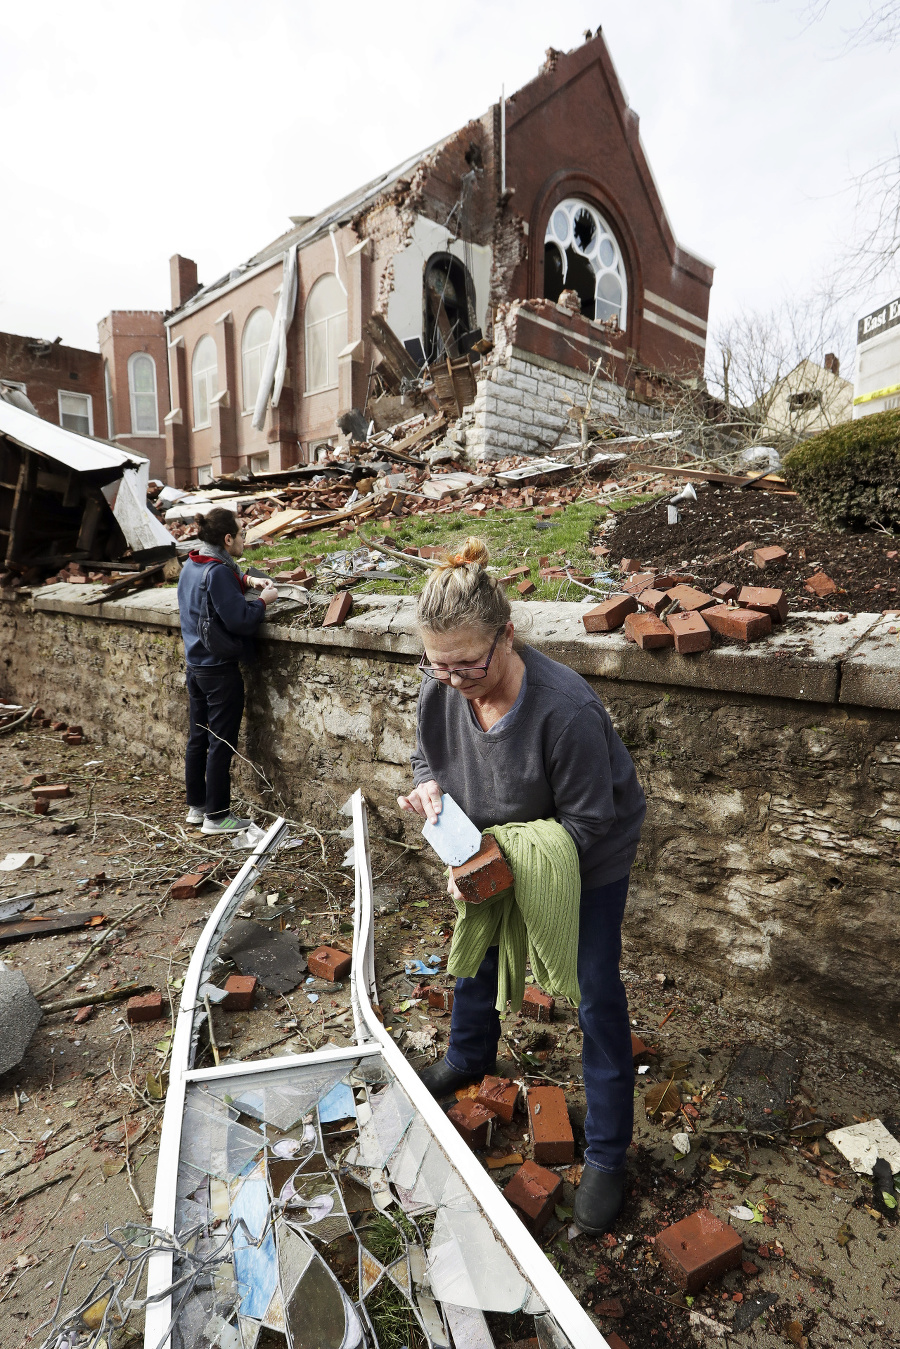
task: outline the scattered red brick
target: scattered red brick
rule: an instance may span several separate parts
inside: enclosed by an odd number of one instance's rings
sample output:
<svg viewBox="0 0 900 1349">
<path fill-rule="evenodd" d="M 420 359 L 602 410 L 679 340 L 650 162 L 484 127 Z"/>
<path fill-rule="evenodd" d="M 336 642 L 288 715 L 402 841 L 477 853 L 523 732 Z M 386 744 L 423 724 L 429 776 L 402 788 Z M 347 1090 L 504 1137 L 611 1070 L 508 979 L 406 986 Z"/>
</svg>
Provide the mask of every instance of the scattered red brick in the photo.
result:
<svg viewBox="0 0 900 1349">
<path fill-rule="evenodd" d="M 178 900 L 188 900 L 196 897 L 205 880 L 204 876 L 199 873 L 190 873 L 183 876 L 173 884 L 170 893 L 171 898 Z"/>
<path fill-rule="evenodd" d="M 33 796 L 41 798 L 49 801 L 69 798 L 72 794 L 68 784 L 57 784 L 55 785 L 42 785 L 32 789 Z"/>
<path fill-rule="evenodd" d="M 73 1023 L 79 1025 L 85 1024 L 90 1018 L 94 1010 L 94 1005 L 88 1005 L 82 1007 L 77 1010 L 73 1018 Z"/>
<path fill-rule="evenodd" d="M 163 1015 L 162 995 L 158 991 L 150 994 L 131 998 L 127 1004 L 127 1018 L 130 1025 L 160 1019 Z"/>
<path fill-rule="evenodd" d="M 504 1195 L 508 1202 L 514 1206 L 528 1229 L 535 1237 L 552 1217 L 557 1199 L 561 1195 L 563 1183 L 561 1177 L 534 1162 L 528 1160 L 517 1170 L 505 1188 Z"/>
<path fill-rule="evenodd" d="M 605 1337 L 608 1349 L 629 1349 L 629 1347 L 623 1339 L 615 1332 L 607 1332 Z"/>
<path fill-rule="evenodd" d="M 779 546 L 770 546 L 753 550 L 752 558 L 754 565 L 763 570 L 768 566 L 780 563 L 788 557 L 787 551 Z"/>
<path fill-rule="evenodd" d="M 44 709 L 40 707 L 36 707 L 32 713 L 31 719 L 35 721 L 40 721 L 45 717 L 45 713 Z"/>
<path fill-rule="evenodd" d="M 633 573 L 640 572 L 641 568 L 641 563 L 636 559 L 624 557 L 620 563 L 620 570 L 626 573 Z"/>
<path fill-rule="evenodd" d="M 636 643 L 643 651 L 674 646 L 674 637 L 668 626 L 652 613 L 630 614 L 625 618 L 624 633 L 626 640 Z"/>
<path fill-rule="evenodd" d="M 67 729 L 69 734 L 78 735 L 83 735 L 83 730 L 82 726 L 78 725 L 69 725 Z"/>
<path fill-rule="evenodd" d="M 352 962 L 351 956 L 340 950 L 326 946 L 321 946 L 308 955 L 308 971 L 316 977 L 335 982 L 342 980 L 348 975 Z"/>
<path fill-rule="evenodd" d="M 440 988 L 435 988 L 429 987 L 426 994 L 427 998 L 428 1006 L 439 1010 L 452 1011 L 454 999 L 454 994 L 453 990 Z"/>
<path fill-rule="evenodd" d="M 80 745 L 84 742 L 84 738 L 81 734 L 64 733 L 62 739 L 65 744 L 71 747 L 75 747 Z"/>
<path fill-rule="evenodd" d="M 49 811 L 50 801 L 45 798 L 37 797 L 33 803 L 33 810 L 36 815 L 46 815 Z"/>
<path fill-rule="evenodd" d="M 611 549 L 598 545 L 590 547 L 589 551 L 593 556 L 600 557 L 609 557 Z"/>
<path fill-rule="evenodd" d="M 669 597 L 664 591 L 653 586 L 648 586 L 641 591 L 637 597 L 640 608 L 653 612 L 657 617 L 670 601 Z"/>
<path fill-rule="evenodd" d="M 656 589 L 660 591 L 668 591 L 677 583 L 689 581 L 693 578 L 687 577 L 683 577 L 673 574 L 664 573 L 655 575 L 653 584 Z"/>
<path fill-rule="evenodd" d="M 240 1012 L 252 1010 L 255 994 L 258 983 L 256 976 L 246 976 L 232 973 L 226 980 L 225 986 L 226 996 L 219 1005 L 222 1010 L 229 1012 Z"/>
<path fill-rule="evenodd" d="M 624 1317 L 625 1310 L 620 1298 L 608 1298 L 594 1305 L 593 1311 L 596 1316 L 601 1317 L 609 1317 L 617 1319 Z"/>
<path fill-rule="evenodd" d="M 529 579 L 524 579 L 515 587 L 520 595 L 527 595 L 533 593 L 536 589 L 535 583 Z"/>
<path fill-rule="evenodd" d="M 583 614 L 583 624 L 588 633 L 613 631 L 622 625 L 627 615 L 637 611 L 637 601 L 633 595 L 622 594 L 614 596 Z"/>
<path fill-rule="evenodd" d="M 641 1038 L 633 1032 L 631 1034 L 631 1041 L 633 1060 L 635 1062 L 644 1057 L 649 1056 L 651 1052 Z"/>
<path fill-rule="evenodd" d="M 758 1276 L 760 1272 L 759 1267 L 749 1260 L 746 1260 L 741 1262 L 741 1267 L 744 1274 L 749 1277 Z"/>
<path fill-rule="evenodd" d="M 784 622 L 787 616 L 788 608 L 788 602 L 783 590 L 775 588 L 744 586 L 740 591 L 738 598 L 738 603 L 741 608 L 746 608 L 767 614 L 775 622 Z"/>
<path fill-rule="evenodd" d="M 711 1280 L 740 1265 L 743 1243 L 740 1234 L 708 1210 L 701 1209 L 686 1218 L 670 1226 L 656 1237 L 655 1249 L 667 1271 L 685 1293 L 695 1293 Z"/>
<path fill-rule="evenodd" d="M 809 577 L 805 583 L 805 589 L 821 598 L 836 592 L 838 587 L 835 581 L 825 573 L 820 571 Z"/>
<path fill-rule="evenodd" d="M 451 867 L 451 877 L 467 902 L 476 904 L 490 898 L 513 885 L 513 876 L 506 859 L 492 835 L 484 835 L 478 853 L 460 866 Z"/>
<path fill-rule="evenodd" d="M 722 636 L 744 642 L 756 640 L 769 634 L 772 627 L 772 621 L 768 614 L 761 613 L 748 609 L 733 608 L 722 605 L 704 611 L 703 616 L 705 621 L 712 630 Z"/>
<path fill-rule="evenodd" d="M 60 721 L 51 722 L 51 729 L 55 732 L 65 732 L 68 728 L 68 724 Z"/>
<path fill-rule="evenodd" d="M 32 774 L 24 778 L 22 782 L 22 790 L 30 790 L 34 787 L 46 783 L 46 776 L 43 774 Z"/>
<path fill-rule="evenodd" d="M 540 1022 L 551 1022 L 555 1007 L 555 1000 L 536 987 L 528 986 L 525 990 L 521 1010 L 522 1015 Z"/>
<path fill-rule="evenodd" d="M 475 1101 L 495 1113 L 505 1124 L 512 1121 L 519 1093 L 518 1085 L 508 1079 L 489 1075 L 484 1078 L 479 1088 Z"/>
<path fill-rule="evenodd" d="M 492 1122 L 496 1117 L 494 1113 L 470 1098 L 462 1098 L 448 1112 L 448 1118 L 471 1149 L 489 1147 Z"/>
<path fill-rule="evenodd" d="M 715 604 L 713 597 L 688 584 L 681 583 L 672 587 L 668 592 L 668 600 L 677 600 L 682 611 L 689 612 L 705 609 Z"/>
<path fill-rule="evenodd" d="M 527 1101 L 533 1144 L 534 1160 L 551 1165 L 565 1165 L 574 1161 L 574 1139 L 563 1090 L 555 1086 L 530 1088 Z"/>
<path fill-rule="evenodd" d="M 330 603 L 322 624 L 323 627 L 343 625 L 352 610 L 353 602 L 351 592 L 343 591 L 333 597 Z"/>
<path fill-rule="evenodd" d="M 676 612 L 668 616 L 667 623 L 672 632 L 676 651 L 680 654 L 689 654 L 707 650 L 711 645 L 711 632 L 700 612 Z"/>
<path fill-rule="evenodd" d="M 645 572 L 632 575 L 627 583 L 622 586 L 623 593 L 632 594 L 637 596 L 652 585 L 655 579 L 654 573 L 650 572 Z"/>
<path fill-rule="evenodd" d="M 722 603 L 737 599 L 738 591 L 738 587 L 729 582 L 723 582 L 718 585 L 709 593 Z"/>
</svg>

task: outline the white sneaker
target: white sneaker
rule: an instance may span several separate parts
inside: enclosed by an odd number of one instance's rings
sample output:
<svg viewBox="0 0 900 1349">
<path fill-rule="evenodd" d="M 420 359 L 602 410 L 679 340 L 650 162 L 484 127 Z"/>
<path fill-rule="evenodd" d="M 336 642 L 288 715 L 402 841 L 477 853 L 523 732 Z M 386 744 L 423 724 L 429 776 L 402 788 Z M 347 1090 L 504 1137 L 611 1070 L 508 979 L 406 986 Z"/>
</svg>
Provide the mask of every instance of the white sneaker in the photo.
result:
<svg viewBox="0 0 900 1349">
<path fill-rule="evenodd" d="M 202 809 L 194 807 L 189 807 L 186 819 L 187 825 L 201 825 L 205 817 L 205 813 Z"/>
<path fill-rule="evenodd" d="M 219 819 L 215 820 L 205 817 L 200 832 L 207 835 L 223 833 L 236 833 L 247 829 L 252 823 L 251 819 L 236 817 L 230 813 Z"/>
</svg>

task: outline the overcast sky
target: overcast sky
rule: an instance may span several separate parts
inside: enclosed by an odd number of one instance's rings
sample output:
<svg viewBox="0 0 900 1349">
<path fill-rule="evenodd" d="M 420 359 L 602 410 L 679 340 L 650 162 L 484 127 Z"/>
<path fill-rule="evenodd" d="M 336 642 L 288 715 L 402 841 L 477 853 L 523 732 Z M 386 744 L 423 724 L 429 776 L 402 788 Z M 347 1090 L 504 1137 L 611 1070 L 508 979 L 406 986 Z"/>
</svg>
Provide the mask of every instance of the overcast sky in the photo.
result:
<svg viewBox="0 0 900 1349">
<path fill-rule="evenodd" d="M 716 264 L 711 317 L 714 325 L 741 308 L 774 304 L 786 292 L 808 292 L 830 269 L 853 229 L 851 177 L 893 148 L 900 133 L 900 50 L 848 45 L 844 33 L 868 7 L 868 0 L 833 0 L 821 22 L 808 25 L 804 0 L 575 0 L 555 6 L 534 0 L 458 0 L 446 8 L 405 0 L 157 0 L 151 7 L 100 0 L 5 4 L 0 63 L 0 114 L 6 127 L 3 204 L 0 213 L 0 329 L 97 349 L 96 322 L 112 308 L 167 308 L 169 301 L 168 257 L 176 251 L 197 259 L 202 281 L 213 280 L 284 231 L 292 214 L 310 214 L 468 120 L 536 75 L 547 46 L 569 50 L 601 22 L 679 242 Z M 890 297 L 876 293 L 861 302 L 865 310 Z"/>
</svg>

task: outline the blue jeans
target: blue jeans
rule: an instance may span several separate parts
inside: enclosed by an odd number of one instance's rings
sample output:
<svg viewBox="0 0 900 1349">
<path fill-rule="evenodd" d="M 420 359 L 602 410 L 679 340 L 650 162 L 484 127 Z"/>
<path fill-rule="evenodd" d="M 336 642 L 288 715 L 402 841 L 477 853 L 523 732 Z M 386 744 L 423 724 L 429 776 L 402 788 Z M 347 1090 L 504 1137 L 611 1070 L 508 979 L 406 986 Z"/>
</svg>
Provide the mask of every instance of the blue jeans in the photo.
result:
<svg viewBox="0 0 900 1349">
<path fill-rule="evenodd" d="M 208 817 L 221 818 L 230 811 L 230 768 L 240 729 L 244 705 L 244 684 L 238 663 L 207 668 L 188 666 L 186 672 L 190 726 L 185 758 L 186 797 L 188 806 L 203 810 Z"/>
<path fill-rule="evenodd" d="M 581 1001 L 577 1014 L 583 1035 L 582 1064 L 587 1105 L 585 1163 L 604 1171 L 617 1171 L 623 1167 L 633 1128 L 634 1070 L 626 993 L 620 977 L 621 929 L 629 882 L 629 876 L 604 886 L 581 891 L 577 968 Z M 476 1075 L 493 1070 L 500 1036 L 500 1017 L 496 1010 L 498 947 L 491 947 L 474 978 L 458 978 L 455 987 L 447 1061 L 455 1070 Z"/>
</svg>

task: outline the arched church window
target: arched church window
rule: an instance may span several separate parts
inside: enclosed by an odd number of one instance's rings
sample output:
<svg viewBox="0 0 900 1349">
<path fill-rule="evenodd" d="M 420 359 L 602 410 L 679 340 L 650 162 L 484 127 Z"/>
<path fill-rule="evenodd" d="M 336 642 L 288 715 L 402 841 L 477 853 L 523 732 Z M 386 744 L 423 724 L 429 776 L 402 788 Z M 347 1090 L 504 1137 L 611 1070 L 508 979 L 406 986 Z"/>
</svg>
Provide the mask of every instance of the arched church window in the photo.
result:
<svg viewBox="0 0 900 1349">
<path fill-rule="evenodd" d="M 589 319 L 604 320 L 615 318 L 620 328 L 624 328 L 627 308 L 627 285 L 624 261 L 620 247 L 610 226 L 594 207 L 579 199 L 569 198 L 558 204 L 551 214 L 545 235 L 544 296 L 555 301 L 565 289 L 574 290 L 580 297 L 582 314 Z"/>
</svg>

